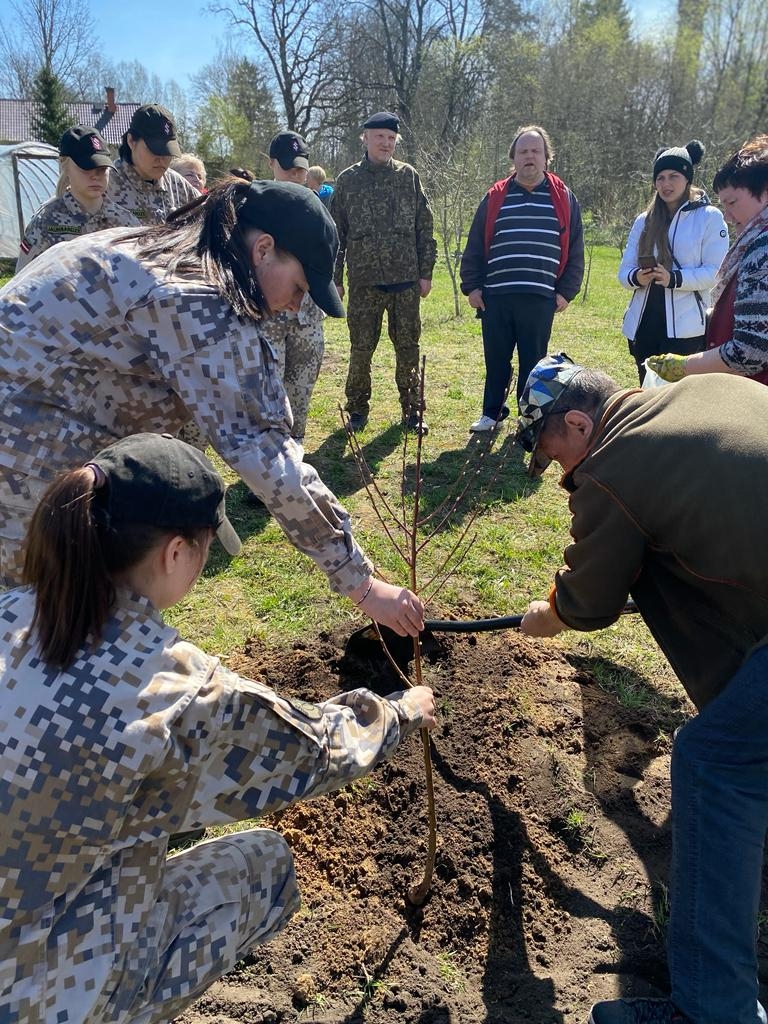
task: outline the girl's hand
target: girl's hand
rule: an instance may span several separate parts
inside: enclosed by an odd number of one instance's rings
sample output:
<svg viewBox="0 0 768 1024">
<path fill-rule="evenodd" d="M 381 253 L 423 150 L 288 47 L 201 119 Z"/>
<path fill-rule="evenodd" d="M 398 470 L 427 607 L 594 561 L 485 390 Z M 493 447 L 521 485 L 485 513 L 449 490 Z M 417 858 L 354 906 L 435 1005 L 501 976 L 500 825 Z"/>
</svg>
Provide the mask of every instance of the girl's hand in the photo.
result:
<svg viewBox="0 0 768 1024">
<path fill-rule="evenodd" d="M 378 579 L 371 578 L 359 587 L 350 597 L 357 607 L 376 622 L 391 629 L 400 636 L 417 636 L 424 628 L 424 607 L 419 597 L 406 588 L 395 586 Z"/>
</svg>

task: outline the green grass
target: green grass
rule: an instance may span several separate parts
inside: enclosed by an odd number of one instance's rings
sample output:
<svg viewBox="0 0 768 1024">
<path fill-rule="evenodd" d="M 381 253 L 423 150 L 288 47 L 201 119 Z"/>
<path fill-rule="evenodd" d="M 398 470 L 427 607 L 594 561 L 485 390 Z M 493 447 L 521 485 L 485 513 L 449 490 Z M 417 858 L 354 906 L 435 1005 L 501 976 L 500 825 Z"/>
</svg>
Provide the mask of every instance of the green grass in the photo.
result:
<svg viewBox="0 0 768 1024">
<path fill-rule="evenodd" d="M 438 269 L 431 295 L 422 304 L 422 352 L 426 359 L 427 436 L 422 453 L 422 515 L 435 514 L 422 537 L 439 521 L 439 503 L 471 482 L 467 493 L 419 559 L 419 585 L 430 579 L 472 516 L 473 546 L 428 608 L 431 618 L 457 613 L 464 617 L 522 613 L 530 600 L 547 596 L 569 538 L 567 496 L 559 487 L 556 466 L 535 483 L 524 476 L 521 455 L 511 443 L 513 426 L 502 428 L 494 446 L 468 433 L 468 425 L 480 414 L 484 376 L 480 323 L 465 303 L 461 319 L 453 318 L 453 298 L 447 271 Z M 243 555 L 231 561 L 215 550 L 200 582 L 166 617 L 190 640 L 225 658 L 256 634 L 269 644 L 282 644 L 339 626 L 352 630 L 365 621 L 349 602 L 330 593 L 323 574 L 293 549 L 269 515 L 244 503 L 242 486 L 225 466 L 218 464 L 232 485 L 228 501 L 231 517 L 244 542 Z M 340 422 L 338 406 L 343 401 L 349 339 L 345 321 L 325 320 L 326 358 L 313 398 L 306 438 L 307 458 L 351 512 L 355 535 L 386 578 L 407 584 L 407 570 L 393 550 L 373 512 Z M 618 249 L 594 249 L 587 301 L 578 298 L 555 319 L 550 351 L 565 350 L 574 360 L 606 370 L 622 385 L 636 385 L 636 370 L 620 328 L 627 295 L 617 282 Z M 672 675 L 639 618 L 634 615 L 595 635 L 566 633 L 549 644 L 576 659 L 620 699 L 637 706 L 667 708 Z M 395 508 L 401 508 L 404 475 L 406 509 L 410 511 L 415 455 L 411 442 L 405 454 L 405 475 L 392 347 L 384 330 L 374 361 L 371 420 L 359 439 L 376 480 Z"/>
</svg>

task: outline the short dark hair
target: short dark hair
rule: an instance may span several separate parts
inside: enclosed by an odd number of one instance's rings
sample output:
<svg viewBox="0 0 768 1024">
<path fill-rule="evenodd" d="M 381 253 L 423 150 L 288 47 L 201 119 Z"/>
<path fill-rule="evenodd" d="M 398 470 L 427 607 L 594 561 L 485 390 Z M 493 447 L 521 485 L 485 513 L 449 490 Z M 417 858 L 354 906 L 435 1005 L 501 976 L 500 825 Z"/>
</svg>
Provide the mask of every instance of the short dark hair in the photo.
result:
<svg viewBox="0 0 768 1024">
<path fill-rule="evenodd" d="M 725 162 L 716 173 L 713 182 L 713 191 L 717 193 L 727 187 L 747 189 L 755 198 L 761 197 L 768 189 L 768 134 L 761 134 L 748 141 Z"/>
<path fill-rule="evenodd" d="M 553 411 L 560 415 L 554 416 L 545 416 L 544 431 L 554 425 L 556 431 L 562 430 L 562 414 L 574 410 L 582 412 L 592 418 L 610 397 L 623 389 L 605 372 L 584 367 L 571 380 L 553 405 Z"/>
</svg>

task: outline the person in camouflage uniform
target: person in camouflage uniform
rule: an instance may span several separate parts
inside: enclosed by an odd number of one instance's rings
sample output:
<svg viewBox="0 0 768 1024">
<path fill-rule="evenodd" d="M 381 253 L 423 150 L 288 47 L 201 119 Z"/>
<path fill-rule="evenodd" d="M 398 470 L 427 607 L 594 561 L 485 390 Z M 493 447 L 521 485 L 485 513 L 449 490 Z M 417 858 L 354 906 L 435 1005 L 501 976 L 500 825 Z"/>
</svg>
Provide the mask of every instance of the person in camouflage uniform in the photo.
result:
<svg viewBox="0 0 768 1024">
<path fill-rule="evenodd" d="M 0 789 L 4 826 L 0 840 L 0 1021 L 11 1024 L 166 1024 L 245 955 L 277 934 L 300 905 L 291 850 L 278 832 L 261 827 L 211 840 L 167 858 L 171 832 L 258 818 L 298 801 L 331 792 L 371 771 L 416 729 L 435 726 L 434 694 L 423 685 L 382 697 L 362 688 L 314 704 L 279 696 L 265 684 L 233 673 L 164 624 L 161 611 L 187 594 L 204 565 L 214 533 L 233 555 L 240 544 L 224 512 L 224 483 L 204 456 L 170 435 L 143 434 L 119 441 L 58 479 L 46 493 L 29 529 L 27 586 L 0 596 Z M 76 547 L 81 558 L 66 557 Z"/>
<path fill-rule="evenodd" d="M 172 116 L 168 110 L 156 104 L 149 104 L 138 108 L 134 113 L 119 149 L 119 157 L 114 163 L 114 170 L 110 175 L 108 197 L 118 205 L 127 209 L 144 225 L 162 223 L 171 212 L 200 196 L 200 192 L 178 173 L 170 169 L 172 158 L 181 156 L 181 149 L 177 140 L 175 124 Z"/>
<path fill-rule="evenodd" d="M 333 317 L 345 313 L 332 279 L 337 237 L 331 217 L 310 189 L 285 183 L 231 179 L 214 186 L 198 206 L 178 213 L 167 226 L 105 231 L 48 251 L 0 290 L 0 585 L 17 585 L 23 557 L 23 535 L 42 490 L 59 470 L 83 463 L 94 450 L 135 431 L 175 432 L 191 417 L 220 456 L 264 502 L 294 545 L 318 563 L 335 591 L 348 596 L 369 616 L 411 636 L 423 628 L 423 606 L 417 595 L 374 578 L 371 564 L 353 538 L 348 514 L 303 458 L 303 450 L 290 438 L 291 415 L 274 353 L 261 328 L 264 314 L 299 308 L 306 291 Z"/>
<path fill-rule="evenodd" d="M 309 295 L 305 295 L 298 312 L 284 311 L 264 322 L 264 332 L 274 347 L 293 417 L 292 435 L 299 444 L 303 444 L 309 407 L 313 390 L 321 369 L 324 352 L 323 313 Z M 309 151 L 303 138 L 294 131 L 282 131 L 271 140 L 269 150 L 270 166 L 275 180 L 306 184 Z"/>
<path fill-rule="evenodd" d="M 105 198 L 111 160 L 106 142 L 96 129 L 80 125 L 67 130 L 62 137 L 59 147 L 61 174 L 57 195 L 42 205 L 25 228 L 16 265 L 17 272 L 45 250 L 58 243 L 78 236 L 113 227 L 138 225 L 139 221 L 127 210 Z"/>
<path fill-rule="evenodd" d="M 346 263 L 348 288 L 348 320 L 351 352 L 346 388 L 346 406 L 352 431 L 362 430 L 368 420 L 371 394 L 371 361 L 380 337 L 383 315 L 387 312 L 389 336 L 396 352 L 396 379 L 405 426 L 418 427 L 418 389 L 420 322 L 420 300 L 429 294 L 436 253 L 432 212 L 417 172 L 408 164 L 392 159 L 399 136 L 399 120 L 395 114 L 380 111 L 365 122 L 361 138 L 367 150 L 363 160 L 341 172 L 336 181 L 330 208 L 339 232 L 340 246 L 334 277 L 340 294 L 344 298 L 344 268 Z"/>
</svg>

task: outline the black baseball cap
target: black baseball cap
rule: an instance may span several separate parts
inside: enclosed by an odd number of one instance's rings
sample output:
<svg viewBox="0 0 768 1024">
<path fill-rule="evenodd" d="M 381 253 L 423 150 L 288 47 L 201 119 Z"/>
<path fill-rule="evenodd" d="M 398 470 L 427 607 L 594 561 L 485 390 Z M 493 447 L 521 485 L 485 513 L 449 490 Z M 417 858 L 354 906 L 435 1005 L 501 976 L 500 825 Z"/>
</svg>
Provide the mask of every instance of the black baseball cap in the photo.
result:
<svg viewBox="0 0 768 1024">
<path fill-rule="evenodd" d="M 103 450 L 88 463 L 103 471 L 107 484 L 96 492 L 110 523 L 143 523 L 169 529 L 212 528 L 226 551 L 232 556 L 240 553 L 242 545 L 225 512 L 225 484 L 203 452 L 168 434 L 140 433 L 123 438 Z"/>
<path fill-rule="evenodd" d="M 167 109 L 157 104 L 149 104 L 139 107 L 133 114 L 128 130 L 134 138 L 141 138 L 154 155 L 178 157 L 182 155 L 182 151 L 177 140 L 175 123 L 172 115 Z"/>
<path fill-rule="evenodd" d="M 270 143 L 268 155 L 270 159 L 276 159 L 282 168 L 286 170 L 296 167 L 304 169 L 309 169 L 309 150 L 302 136 L 292 131 L 283 131 L 274 136 Z"/>
<path fill-rule="evenodd" d="M 334 221 L 327 209 L 314 192 L 305 186 L 287 182 L 256 180 L 250 184 L 237 209 L 237 218 L 241 226 L 256 228 L 272 236 L 277 247 L 295 256 L 302 265 L 309 287 L 310 296 L 321 309 L 331 317 L 345 317 L 345 311 L 333 280 L 334 265 L 339 246 L 338 234 Z"/>
<path fill-rule="evenodd" d="M 107 143 L 95 128 L 79 125 L 69 129 L 63 134 L 59 146 L 59 155 L 71 158 L 81 169 L 88 170 L 103 166 L 111 166 L 112 162 Z"/>
</svg>

